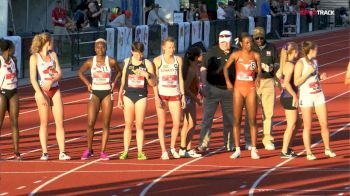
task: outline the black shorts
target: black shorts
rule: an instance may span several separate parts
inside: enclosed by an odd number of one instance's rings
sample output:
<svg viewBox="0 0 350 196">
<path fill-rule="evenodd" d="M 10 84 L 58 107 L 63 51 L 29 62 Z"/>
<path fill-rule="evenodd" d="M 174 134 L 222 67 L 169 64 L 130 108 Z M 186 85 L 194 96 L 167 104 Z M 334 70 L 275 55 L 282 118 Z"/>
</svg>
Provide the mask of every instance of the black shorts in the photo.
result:
<svg viewBox="0 0 350 196">
<path fill-rule="evenodd" d="M 10 100 L 16 93 L 17 95 L 17 89 L 7 90 L 8 89 L 3 89 L 0 91 L 0 95 L 1 94 L 6 97 L 7 100 Z"/>
<path fill-rule="evenodd" d="M 134 104 L 138 101 L 144 98 L 147 98 L 147 92 L 139 92 L 141 93 L 135 92 L 130 92 L 126 91 L 124 94 L 124 96 L 128 97 Z"/>
<path fill-rule="evenodd" d="M 284 109 L 287 110 L 297 110 L 297 107 L 294 107 L 293 104 L 293 97 L 280 97 L 280 102 Z"/>
<path fill-rule="evenodd" d="M 104 98 L 108 96 L 109 95 L 111 95 L 111 100 L 114 100 L 112 99 L 113 97 L 111 90 L 92 90 L 92 94 L 99 98 L 99 101 L 102 102 Z M 91 100 L 91 97 L 90 98 Z"/>
</svg>

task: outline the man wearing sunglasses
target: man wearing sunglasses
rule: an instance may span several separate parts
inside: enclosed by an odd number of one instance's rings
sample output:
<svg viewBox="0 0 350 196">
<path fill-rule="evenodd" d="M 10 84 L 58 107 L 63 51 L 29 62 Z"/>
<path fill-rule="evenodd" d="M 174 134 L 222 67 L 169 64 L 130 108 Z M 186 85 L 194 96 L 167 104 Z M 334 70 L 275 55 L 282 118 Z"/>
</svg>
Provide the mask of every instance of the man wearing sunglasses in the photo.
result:
<svg viewBox="0 0 350 196">
<path fill-rule="evenodd" d="M 200 142 L 197 150 L 200 152 L 204 152 L 208 150 L 210 139 L 211 131 L 214 115 L 219 104 L 221 105 L 223 120 L 224 144 L 227 151 L 232 151 L 234 147 L 232 131 L 233 125 L 233 115 L 232 96 L 232 92 L 227 89 L 224 75 L 223 74 L 223 69 L 226 62 L 234 50 L 231 46 L 232 35 L 230 31 L 225 30 L 220 32 L 219 37 L 218 35 L 219 44 L 209 49 L 206 54 L 204 62 L 201 68 L 201 81 L 203 85 L 201 92 L 204 97 L 204 102 L 203 104 L 204 108 L 202 124 L 200 135 Z M 231 78 L 230 79 L 232 83 L 234 82 L 235 66 L 231 66 L 229 73 Z"/>
<path fill-rule="evenodd" d="M 279 67 L 279 60 L 278 51 L 276 47 L 273 43 L 268 43 L 265 38 L 265 30 L 261 27 L 256 27 L 253 32 L 254 45 L 252 46 L 252 50 L 259 53 L 261 57 L 262 76 L 260 81 L 260 85 L 257 89 L 257 93 L 259 102 L 261 103 L 263 115 L 262 117 L 263 121 L 263 132 L 264 136 L 262 141 L 266 150 L 274 150 L 275 148 L 273 141 L 274 139 L 272 136 L 272 119 L 274 107 L 275 99 L 275 74 Z M 245 130 L 246 144 L 246 148 L 249 149 L 250 135 L 249 125 L 245 122 Z"/>
</svg>

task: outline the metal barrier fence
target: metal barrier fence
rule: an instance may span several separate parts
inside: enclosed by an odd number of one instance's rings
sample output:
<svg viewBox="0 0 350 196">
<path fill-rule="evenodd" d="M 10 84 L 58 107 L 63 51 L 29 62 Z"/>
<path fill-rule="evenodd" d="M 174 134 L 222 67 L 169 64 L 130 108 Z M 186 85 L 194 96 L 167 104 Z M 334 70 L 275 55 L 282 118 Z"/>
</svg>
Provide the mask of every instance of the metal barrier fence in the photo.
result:
<svg viewBox="0 0 350 196">
<path fill-rule="evenodd" d="M 108 38 L 106 29 L 99 29 L 94 31 L 86 31 L 69 34 L 69 41 L 62 44 L 64 49 L 59 56 L 59 60 L 63 67 L 69 67 L 73 70 L 77 70 L 86 59 L 91 57 L 95 54 L 94 49 L 94 41 L 98 38 L 103 38 L 107 40 L 107 42 L 111 42 L 110 37 Z M 223 30 L 231 30 L 233 37 L 237 37 L 243 32 L 248 32 L 249 28 L 249 19 L 236 19 L 234 20 L 223 20 L 209 21 L 210 28 L 209 32 L 205 31 L 204 25 L 202 25 L 201 40 L 208 40 L 208 43 L 203 44 L 209 46 L 217 45 L 219 32 Z M 148 57 L 146 58 L 152 58 L 161 53 L 162 29 L 160 25 L 152 25 L 148 27 L 148 40 L 142 40 L 147 41 L 148 45 L 147 49 Z M 322 16 L 319 15 L 311 17 L 311 21 L 305 16 L 300 16 L 299 33 L 302 33 L 324 29 L 329 27 L 329 16 Z M 269 38 L 278 38 L 277 33 L 282 36 L 283 24 L 295 24 L 298 20 L 296 15 L 288 15 L 285 19 L 283 16 L 271 17 L 271 31 L 266 36 Z M 24 72 L 24 77 L 28 77 L 29 67 L 29 49 L 33 36 L 22 37 L 23 59 L 22 65 Z M 178 24 L 167 26 L 168 35 L 175 38 L 177 46 L 179 46 L 179 39 L 183 32 L 179 31 L 182 27 Z M 117 59 L 117 54 L 124 52 L 126 58 L 129 53 L 122 50 L 130 50 L 124 47 L 119 48 L 117 42 L 119 41 L 117 35 L 118 29 L 114 29 L 116 30 L 113 40 L 113 57 Z M 254 17 L 255 26 L 260 26 L 266 29 L 268 21 L 266 17 Z M 196 29 L 192 29 L 193 24 L 190 24 L 190 33 L 189 43 L 185 42 L 185 46 L 192 45 L 193 34 Z M 132 41 L 135 41 L 135 27 L 132 30 Z M 176 46 L 176 53 L 181 53 L 178 48 Z M 53 35 L 56 36 L 63 36 L 61 35 Z"/>
</svg>

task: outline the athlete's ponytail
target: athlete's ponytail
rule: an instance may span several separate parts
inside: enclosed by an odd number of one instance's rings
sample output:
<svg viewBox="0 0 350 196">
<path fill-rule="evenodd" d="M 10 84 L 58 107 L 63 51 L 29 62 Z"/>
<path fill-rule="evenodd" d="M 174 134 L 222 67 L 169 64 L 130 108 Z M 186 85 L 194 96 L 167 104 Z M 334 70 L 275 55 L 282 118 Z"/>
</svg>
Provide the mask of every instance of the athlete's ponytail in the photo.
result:
<svg viewBox="0 0 350 196">
<path fill-rule="evenodd" d="M 312 50 L 316 48 L 316 46 L 315 42 L 311 41 L 305 41 L 301 43 L 301 47 L 302 55 L 309 63 L 311 60 L 310 58 L 309 60 L 307 55 L 309 54 L 310 50 Z"/>
</svg>

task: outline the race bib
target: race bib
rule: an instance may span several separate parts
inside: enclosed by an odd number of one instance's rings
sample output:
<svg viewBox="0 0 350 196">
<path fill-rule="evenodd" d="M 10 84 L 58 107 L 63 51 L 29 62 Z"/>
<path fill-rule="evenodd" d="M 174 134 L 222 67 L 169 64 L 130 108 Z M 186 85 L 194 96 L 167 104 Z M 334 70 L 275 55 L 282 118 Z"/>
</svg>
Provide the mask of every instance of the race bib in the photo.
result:
<svg viewBox="0 0 350 196">
<path fill-rule="evenodd" d="M 162 79 L 162 86 L 168 88 L 173 88 L 177 87 L 177 75 L 166 75 L 168 76 L 163 76 Z"/>
<path fill-rule="evenodd" d="M 309 92 L 313 93 L 317 93 L 321 91 L 320 85 L 318 81 L 313 82 L 309 83 L 309 88 L 312 90 Z"/>
<path fill-rule="evenodd" d="M 253 81 L 253 77 L 249 75 L 247 75 L 247 74 L 243 72 L 239 72 L 237 75 L 237 80 L 246 81 Z"/>
<path fill-rule="evenodd" d="M 128 87 L 131 88 L 144 88 L 145 80 L 144 82 L 144 78 L 145 77 L 132 74 L 129 74 L 128 77 Z"/>
</svg>

